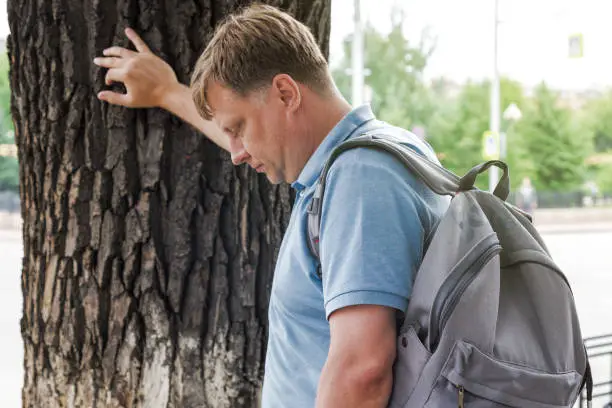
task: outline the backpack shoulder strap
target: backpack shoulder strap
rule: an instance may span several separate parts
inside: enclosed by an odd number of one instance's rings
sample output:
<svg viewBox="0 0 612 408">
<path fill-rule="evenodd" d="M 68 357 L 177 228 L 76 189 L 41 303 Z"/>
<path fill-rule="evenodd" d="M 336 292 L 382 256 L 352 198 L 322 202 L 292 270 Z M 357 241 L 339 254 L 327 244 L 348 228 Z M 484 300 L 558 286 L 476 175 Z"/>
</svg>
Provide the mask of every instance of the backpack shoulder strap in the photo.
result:
<svg viewBox="0 0 612 408">
<path fill-rule="evenodd" d="M 390 135 L 375 135 L 371 133 L 366 133 L 344 142 L 334 149 L 324 167 L 316 186 L 314 194 L 308 208 L 308 245 L 313 255 L 319 260 L 319 241 L 322 206 L 327 174 L 333 163 L 341 153 L 354 148 L 364 147 L 382 150 L 391 154 L 401 162 L 433 191 L 441 195 L 454 196 L 460 189 L 460 178 L 451 172 L 417 152 L 417 147 L 403 143 L 397 138 Z M 321 269 L 319 261 L 317 274 L 321 277 Z"/>
</svg>

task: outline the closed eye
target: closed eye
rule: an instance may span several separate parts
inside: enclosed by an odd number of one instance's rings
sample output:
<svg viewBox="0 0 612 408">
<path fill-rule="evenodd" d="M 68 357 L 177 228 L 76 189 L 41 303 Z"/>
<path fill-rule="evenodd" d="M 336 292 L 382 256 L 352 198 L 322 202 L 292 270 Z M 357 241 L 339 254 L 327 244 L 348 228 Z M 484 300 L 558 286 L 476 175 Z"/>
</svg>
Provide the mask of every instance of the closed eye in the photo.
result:
<svg viewBox="0 0 612 408">
<path fill-rule="evenodd" d="M 240 124 L 240 125 L 233 128 L 232 133 L 235 136 L 233 137 L 241 138 L 242 136 L 242 124 Z"/>
<path fill-rule="evenodd" d="M 224 128 L 224 132 L 225 132 L 231 136 L 236 138 L 240 137 L 240 133 L 242 126 L 242 122 L 241 122 L 237 125 L 233 126 Z"/>
</svg>

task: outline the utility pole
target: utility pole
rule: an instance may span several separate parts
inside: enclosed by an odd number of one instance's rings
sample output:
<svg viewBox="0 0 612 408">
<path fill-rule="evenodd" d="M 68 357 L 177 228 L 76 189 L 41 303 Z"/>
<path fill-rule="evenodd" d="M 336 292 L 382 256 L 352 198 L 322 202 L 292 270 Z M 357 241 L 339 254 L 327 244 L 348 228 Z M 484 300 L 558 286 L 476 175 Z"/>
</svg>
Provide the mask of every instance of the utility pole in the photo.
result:
<svg viewBox="0 0 612 408">
<path fill-rule="evenodd" d="M 354 31 L 352 45 L 352 102 L 353 108 L 363 104 L 364 94 L 364 50 L 363 27 L 361 18 L 360 1 L 362 0 L 354 0 Z"/>
<path fill-rule="evenodd" d="M 493 75 L 490 90 L 490 131 L 499 136 L 497 138 L 499 144 L 500 126 L 500 83 L 498 67 L 498 38 L 499 16 L 499 0 L 494 0 L 494 48 Z M 493 191 L 499 178 L 499 169 L 495 166 L 491 166 L 489 173 L 489 191 Z M 498 146 L 497 151 L 499 151 L 500 146 Z"/>
</svg>

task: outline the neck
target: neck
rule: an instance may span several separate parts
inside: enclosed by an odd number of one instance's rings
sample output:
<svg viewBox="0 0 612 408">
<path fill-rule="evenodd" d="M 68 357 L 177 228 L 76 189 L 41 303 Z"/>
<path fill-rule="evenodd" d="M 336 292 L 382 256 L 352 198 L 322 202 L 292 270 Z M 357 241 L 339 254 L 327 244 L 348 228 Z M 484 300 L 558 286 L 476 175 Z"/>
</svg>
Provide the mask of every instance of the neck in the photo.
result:
<svg viewBox="0 0 612 408">
<path fill-rule="evenodd" d="M 322 97 L 311 93 L 308 97 L 303 99 L 302 112 L 302 120 L 301 127 L 303 131 L 294 141 L 297 148 L 292 148 L 287 157 L 291 157 L 291 162 L 295 163 L 295 166 L 288 176 L 287 181 L 291 182 L 295 181 L 310 158 L 325 138 L 331 131 L 352 109 L 350 105 L 340 94 L 336 93 L 330 96 Z"/>
<path fill-rule="evenodd" d="M 335 95 L 324 103 L 323 106 L 316 108 L 318 112 L 313 114 L 312 116 L 318 119 L 312 122 L 311 135 L 311 150 L 310 154 L 311 156 L 325 138 L 331 131 L 353 108 L 339 95 Z M 322 116 L 321 112 L 326 112 Z"/>
</svg>

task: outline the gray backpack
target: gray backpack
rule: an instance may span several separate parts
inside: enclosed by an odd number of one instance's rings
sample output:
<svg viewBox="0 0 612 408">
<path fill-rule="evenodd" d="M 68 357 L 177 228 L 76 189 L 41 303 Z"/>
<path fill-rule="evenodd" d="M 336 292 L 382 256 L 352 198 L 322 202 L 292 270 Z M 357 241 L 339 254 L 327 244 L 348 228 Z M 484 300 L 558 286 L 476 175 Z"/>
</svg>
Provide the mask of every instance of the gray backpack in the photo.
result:
<svg viewBox="0 0 612 408">
<path fill-rule="evenodd" d="M 502 161 L 490 161 L 475 167 L 461 178 L 429 160 L 392 137 L 367 134 L 346 141 L 335 149 L 323 170 L 309 209 L 308 227 L 311 251 L 318 258 L 318 241 L 322 200 L 327 172 L 338 155 L 349 149 L 360 147 L 381 149 L 392 154 L 436 193 L 453 197 L 447 211 L 434 231 L 415 279 L 410 300 L 398 333 L 393 392 L 389 404 L 391 408 L 499 407 L 534 408 L 571 408 L 585 385 L 589 407 L 592 395 L 592 379 L 572 293 L 567 279 L 551 258 L 545 245 L 526 214 L 505 202 L 509 192 L 508 168 Z M 474 188 L 476 177 L 491 166 L 499 166 L 504 172 L 493 194 Z"/>
</svg>

